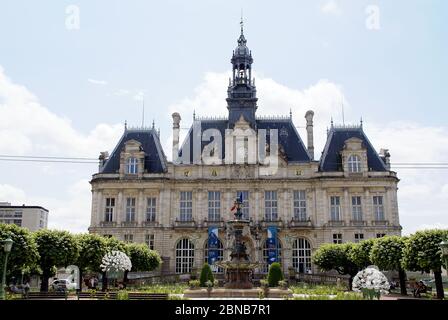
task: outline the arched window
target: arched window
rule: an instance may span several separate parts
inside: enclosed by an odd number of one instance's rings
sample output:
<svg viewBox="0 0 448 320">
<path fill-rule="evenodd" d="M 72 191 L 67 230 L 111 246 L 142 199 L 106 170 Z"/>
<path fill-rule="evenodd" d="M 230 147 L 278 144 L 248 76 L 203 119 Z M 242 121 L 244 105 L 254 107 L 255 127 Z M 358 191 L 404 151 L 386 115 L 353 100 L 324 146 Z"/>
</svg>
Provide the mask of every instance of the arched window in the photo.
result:
<svg viewBox="0 0 448 320">
<path fill-rule="evenodd" d="M 262 272 L 267 273 L 269 269 L 268 259 L 269 257 L 268 241 L 267 238 L 264 242 L 262 251 L 263 255 L 263 259 Z M 282 247 L 279 239 L 277 237 L 277 242 L 276 240 L 277 246 L 277 252 L 278 260 L 277 262 L 281 264 L 282 262 Z"/>
<path fill-rule="evenodd" d="M 305 273 L 309 270 L 311 270 L 311 247 L 309 241 L 304 238 L 299 238 L 294 240 L 293 245 L 292 259 L 294 271 L 301 273 Z"/>
<path fill-rule="evenodd" d="M 361 160 L 359 156 L 355 155 L 351 155 L 348 159 L 348 169 L 350 173 L 357 173 L 361 172 Z"/>
<path fill-rule="evenodd" d="M 223 259 L 223 255 L 224 249 L 223 251 L 223 246 L 222 242 L 218 239 L 218 249 L 217 247 L 218 254 L 217 261 L 222 261 Z M 204 262 L 207 263 L 208 263 L 208 257 L 209 253 L 208 246 L 208 240 L 205 245 L 204 252 Z M 223 273 L 224 271 L 222 267 L 215 266 L 211 266 L 213 272 L 219 273 Z"/>
<path fill-rule="evenodd" d="M 176 248 L 176 255 L 175 253 L 176 261 L 176 273 L 181 274 L 190 273 L 192 269 L 194 261 L 194 245 L 188 238 L 183 238 L 177 243 Z"/>
<path fill-rule="evenodd" d="M 137 158 L 133 157 L 131 157 L 127 159 L 126 168 L 126 173 L 129 174 L 137 174 L 138 168 L 137 162 L 138 164 Z"/>
</svg>

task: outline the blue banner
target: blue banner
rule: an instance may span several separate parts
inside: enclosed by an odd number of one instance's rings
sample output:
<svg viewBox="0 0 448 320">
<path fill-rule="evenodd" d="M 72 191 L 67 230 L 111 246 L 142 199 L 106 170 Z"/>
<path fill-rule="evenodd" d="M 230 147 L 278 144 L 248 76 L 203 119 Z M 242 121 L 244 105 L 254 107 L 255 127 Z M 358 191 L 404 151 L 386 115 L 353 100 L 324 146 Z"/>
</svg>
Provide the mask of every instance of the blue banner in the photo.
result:
<svg viewBox="0 0 448 320">
<path fill-rule="evenodd" d="M 208 232 L 208 264 L 212 266 L 217 260 L 218 262 L 219 254 L 219 247 L 218 228 L 216 227 L 209 227 Z"/>
<path fill-rule="evenodd" d="M 268 261 L 267 261 L 269 265 L 273 263 L 274 262 L 278 262 L 277 235 L 277 227 L 273 226 L 269 226 L 267 229 L 268 235 L 266 242 L 266 246 L 268 251 Z"/>
</svg>

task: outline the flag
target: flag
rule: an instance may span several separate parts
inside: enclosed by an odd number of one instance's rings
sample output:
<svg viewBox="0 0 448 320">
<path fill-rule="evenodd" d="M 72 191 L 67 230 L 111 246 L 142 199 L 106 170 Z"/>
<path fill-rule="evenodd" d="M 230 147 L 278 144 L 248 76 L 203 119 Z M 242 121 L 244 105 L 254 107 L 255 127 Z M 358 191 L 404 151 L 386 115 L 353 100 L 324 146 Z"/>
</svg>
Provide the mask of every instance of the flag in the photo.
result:
<svg viewBox="0 0 448 320">
<path fill-rule="evenodd" d="M 208 240 L 208 263 L 209 265 L 213 265 L 218 259 L 219 255 L 219 250 L 218 252 L 219 247 L 218 228 L 216 227 L 209 227 L 208 232 L 209 237 Z"/>
</svg>

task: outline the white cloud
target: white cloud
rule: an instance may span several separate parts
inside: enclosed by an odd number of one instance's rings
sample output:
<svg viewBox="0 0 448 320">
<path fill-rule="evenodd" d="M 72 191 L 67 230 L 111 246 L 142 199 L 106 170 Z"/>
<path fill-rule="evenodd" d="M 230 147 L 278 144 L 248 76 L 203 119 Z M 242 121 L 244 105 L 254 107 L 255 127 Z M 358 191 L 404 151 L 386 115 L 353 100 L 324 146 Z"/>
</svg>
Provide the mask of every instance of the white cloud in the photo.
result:
<svg viewBox="0 0 448 320">
<path fill-rule="evenodd" d="M 87 134 L 77 131 L 72 125 L 70 120 L 57 115 L 41 105 L 36 97 L 24 87 L 13 83 L 5 74 L 0 65 L 0 150 L 1 154 L 26 155 L 89 156 L 95 156 L 103 149 L 113 147 L 123 130 L 121 124 L 112 125 L 104 124 L 99 124 Z"/>
<path fill-rule="evenodd" d="M 90 223 L 91 194 L 89 181 L 84 179 L 75 182 L 66 189 L 58 191 L 57 196 L 66 195 L 62 198 L 51 196 L 33 196 L 28 194 L 23 190 L 14 186 L 5 184 L 0 186 L 0 202 L 9 202 L 13 205 L 36 205 L 44 207 L 49 210 L 48 229 L 68 230 L 77 233 L 87 232 L 87 229 Z"/>
<path fill-rule="evenodd" d="M 9 155 L 58 156 L 79 157 L 97 157 L 100 151 L 113 149 L 123 131 L 122 125 L 99 124 L 86 134 L 75 129 L 72 125 L 70 120 L 57 115 L 40 104 L 38 98 L 23 86 L 17 84 L 7 77 L 0 65 L 0 154 Z M 87 230 L 90 220 L 90 205 L 91 201 L 90 186 L 87 181 L 94 172 L 95 165 L 88 165 L 82 164 L 74 168 L 73 164 L 32 164 L 16 163 L 12 166 L 7 166 L 2 162 L 2 166 L 16 170 L 15 174 L 11 175 L 3 171 L 0 189 L 0 201 L 6 201 L 15 204 L 30 204 L 44 206 L 50 210 L 50 216 L 49 223 L 50 227 L 56 227 L 78 232 Z M 33 184 L 38 185 L 37 189 L 31 189 Z M 79 176 L 85 177 L 81 182 Z M 64 191 L 65 186 L 70 186 Z"/>
<path fill-rule="evenodd" d="M 325 14 L 336 15 L 340 15 L 342 12 L 342 10 L 340 6 L 336 0 L 330 0 L 326 2 L 320 7 L 322 13 L 323 12 Z"/>
<path fill-rule="evenodd" d="M 88 82 L 89 82 L 96 85 L 106 85 L 109 83 L 106 81 L 102 80 L 90 79 L 89 77 Z"/>
</svg>

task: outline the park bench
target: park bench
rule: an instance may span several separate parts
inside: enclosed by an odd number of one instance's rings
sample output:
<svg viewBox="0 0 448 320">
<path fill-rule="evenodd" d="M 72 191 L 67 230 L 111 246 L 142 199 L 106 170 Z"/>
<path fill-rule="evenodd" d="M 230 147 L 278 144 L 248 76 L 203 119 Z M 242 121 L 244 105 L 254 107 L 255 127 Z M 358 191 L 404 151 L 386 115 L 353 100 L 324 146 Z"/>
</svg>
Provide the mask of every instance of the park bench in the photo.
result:
<svg viewBox="0 0 448 320">
<path fill-rule="evenodd" d="M 168 294 L 166 293 L 141 293 L 132 292 L 128 293 L 128 299 L 131 300 L 168 300 Z"/>
<path fill-rule="evenodd" d="M 23 294 L 23 299 L 32 300 L 50 300 L 57 299 L 61 300 L 62 299 L 67 300 L 68 294 L 67 292 L 28 292 L 27 294 Z"/>
<path fill-rule="evenodd" d="M 99 291 L 97 292 L 81 292 L 77 293 L 77 296 L 78 300 L 85 299 L 107 300 L 116 300 L 117 298 L 117 292 L 105 292 Z"/>
</svg>

